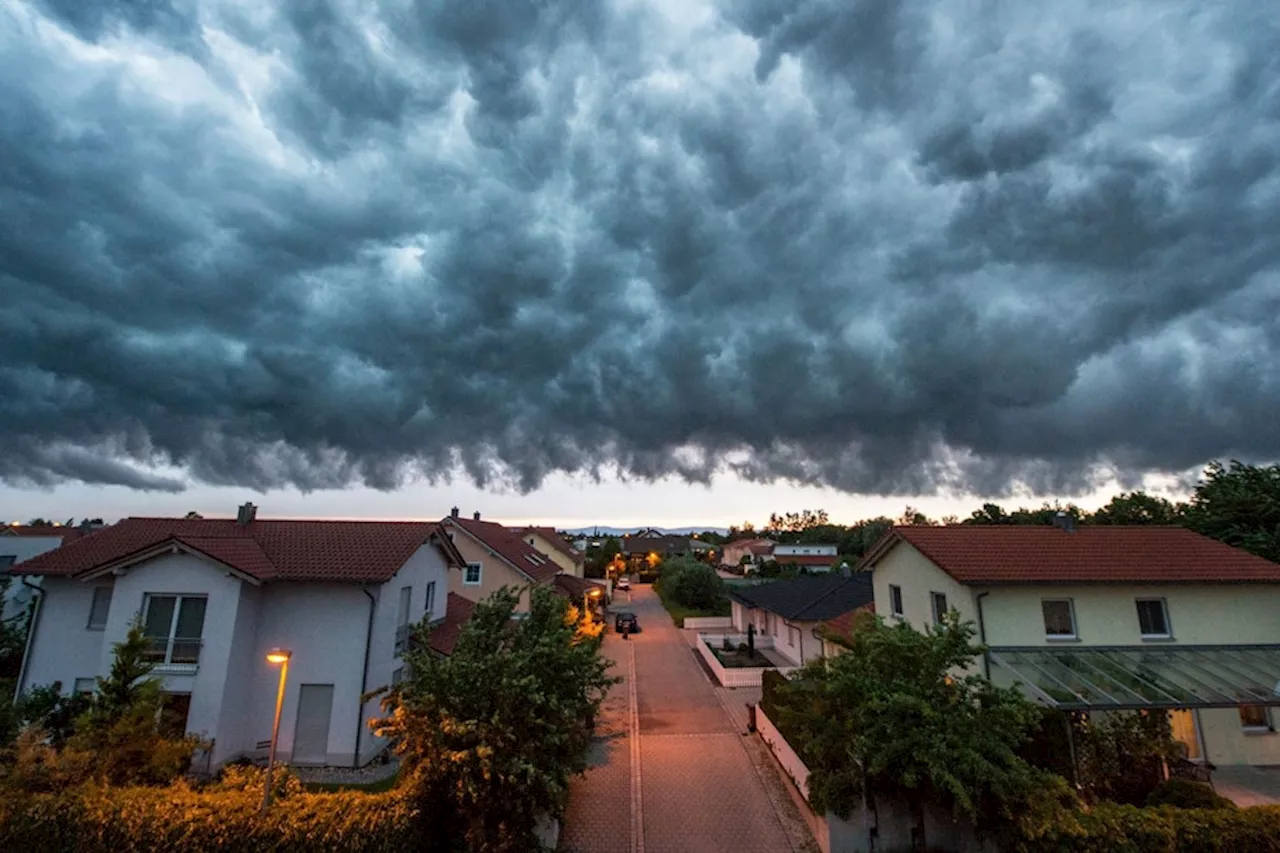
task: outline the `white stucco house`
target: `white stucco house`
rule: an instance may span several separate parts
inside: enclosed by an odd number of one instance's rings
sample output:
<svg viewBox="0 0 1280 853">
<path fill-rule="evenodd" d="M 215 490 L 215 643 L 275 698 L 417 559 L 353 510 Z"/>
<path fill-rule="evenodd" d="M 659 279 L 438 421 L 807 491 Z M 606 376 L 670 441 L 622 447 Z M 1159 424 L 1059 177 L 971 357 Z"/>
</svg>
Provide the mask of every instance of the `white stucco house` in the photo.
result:
<svg viewBox="0 0 1280 853">
<path fill-rule="evenodd" d="M 1280 741 L 1276 706 L 1280 706 L 1280 565 L 1179 527 L 1075 526 L 1065 517 L 1053 526 L 907 526 L 894 528 L 864 556 L 858 567 L 873 572 L 876 612 L 887 620 L 925 628 L 952 610 L 974 625 L 988 651 L 980 665 L 996 684 L 1017 684 L 1031 699 L 1062 710 L 1090 713 L 1130 709 L 1167 712 L 1189 761 L 1221 765 L 1280 765 Z"/>
<path fill-rule="evenodd" d="M 734 587 L 730 589 L 731 617 L 735 632 L 744 633 L 753 625 L 758 636 L 772 638 L 772 649 L 796 666 L 824 656 L 823 641 L 814 631 L 829 620 L 872 604 L 874 595 L 871 576 L 867 573 L 844 575 L 838 573 L 819 577 L 800 577 L 749 586 Z"/>
<path fill-rule="evenodd" d="M 72 526 L 50 524 L 38 526 L 12 524 L 0 526 L 0 571 L 57 548 L 66 542 L 98 529 L 88 525 Z M 32 581 L 24 585 L 15 578 L 4 596 L 2 617 L 5 621 L 28 611 L 34 591 L 31 587 Z"/>
<path fill-rule="evenodd" d="M 437 523 L 258 519 L 253 505 L 243 506 L 237 519 L 130 518 L 11 567 L 11 572 L 44 576 L 18 689 L 59 681 L 64 691 L 87 690 L 110 668 L 113 644 L 123 639 L 132 620 L 140 619 L 152 641 L 156 675 L 162 679 L 170 708 L 190 732 L 213 742 L 209 763 L 214 767 L 236 757 L 262 755 L 270 739 L 279 670 L 265 660 L 268 650 L 285 647 L 292 652 L 281 720 L 278 756 L 295 764 L 354 766 L 371 760 L 383 747 L 366 725 L 378 711 L 376 700 L 361 704 L 362 694 L 398 680 L 408 625 L 429 614 L 443 640 L 456 639 L 456 622 L 470 614 L 470 603 L 449 595 L 449 569 L 460 570 L 466 563 Z"/>
</svg>

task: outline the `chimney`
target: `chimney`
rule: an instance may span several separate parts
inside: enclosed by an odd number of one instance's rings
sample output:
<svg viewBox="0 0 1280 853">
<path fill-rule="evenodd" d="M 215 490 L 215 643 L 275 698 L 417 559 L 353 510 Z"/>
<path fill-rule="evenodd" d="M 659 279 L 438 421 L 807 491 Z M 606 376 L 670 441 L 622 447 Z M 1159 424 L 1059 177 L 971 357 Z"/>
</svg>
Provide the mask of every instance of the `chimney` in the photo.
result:
<svg viewBox="0 0 1280 853">
<path fill-rule="evenodd" d="M 247 502 L 239 507 L 237 517 L 237 524 L 241 526 L 247 526 L 255 520 L 257 507 L 252 502 Z"/>
<path fill-rule="evenodd" d="M 1071 533 L 1075 532 L 1075 518 L 1063 511 L 1058 511 L 1053 519 L 1053 525 L 1067 533 Z"/>
<path fill-rule="evenodd" d="M 456 519 L 459 517 L 460 511 L 459 507 L 455 506 L 451 509 L 450 517 Z"/>
<path fill-rule="evenodd" d="M 481 519 L 481 514 L 478 510 L 473 513 L 473 520 L 478 521 L 482 520 Z"/>
</svg>

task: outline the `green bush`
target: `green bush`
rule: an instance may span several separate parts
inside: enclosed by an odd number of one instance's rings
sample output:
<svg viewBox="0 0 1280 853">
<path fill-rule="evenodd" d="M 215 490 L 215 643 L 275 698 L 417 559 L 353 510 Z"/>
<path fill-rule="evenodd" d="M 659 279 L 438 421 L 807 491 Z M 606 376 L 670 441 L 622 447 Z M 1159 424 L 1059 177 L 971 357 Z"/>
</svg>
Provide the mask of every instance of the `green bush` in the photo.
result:
<svg viewBox="0 0 1280 853">
<path fill-rule="evenodd" d="M 1148 797 L 1146 803 L 1149 808 L 1165 805 L 1186 809 L 1236 809 L 1235 803 L 1215 792 L 1210 785 L 1189 779 L 1174 777 L 1163 782 L 1154 789 Z"/>
<path fill-rule="evenodd" d="M 180 850 L 186 853 L 235 853 L 270 850 L 276 853 L 308 853 L 319 850 L 340 850 L 358 853 L 384 853 L 425 847 L 416 812 L 400 794 L 295 794 L 273 804 L 263 815 L 260 790 L 197 792 L 181 784 L 168 788 L 103 788 L 92 785 L 55 794 L 32 794 L 9 796 L 0 801 L 0 850 L 74 850 L 78 853 L 139 853 L 143 851 Z"/>
<path fill-rule="evenodd" d="M 1089 811 L 1062 811 L 1054 822 L 1031 829 L 1024 823 L 1021 836 L 1007 848 L 1015 853 L 1280 853 L 1280 806 L 1268 806 L 1239 809 L 1180 809 L 1172 807 L 1140 808 L 1126 805 L 1102 804 Z"/>
<path fill-rule="evenodd" d="M 725 584 L 712 566 L 686 558 L 677 558 L 663 563 L 658 583 L 661 595 L 684 607 L 699 610 L 713 610 L 725 594 Z"/>
</svg>

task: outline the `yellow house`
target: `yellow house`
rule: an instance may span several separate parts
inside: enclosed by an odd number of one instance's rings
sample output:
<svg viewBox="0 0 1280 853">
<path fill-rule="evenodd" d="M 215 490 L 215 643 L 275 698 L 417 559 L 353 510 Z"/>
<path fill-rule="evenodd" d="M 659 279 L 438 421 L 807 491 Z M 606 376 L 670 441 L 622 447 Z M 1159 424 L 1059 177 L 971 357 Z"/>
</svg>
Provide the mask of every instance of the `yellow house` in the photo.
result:
<svg viewBox="0 0 1280 853">
<path fill-rule="evenodd" d="M 530 588 L 539 585 L 552 585 L 561 568 L 525 541 L 518 531 L 493 522 L 482 521 L 478 512 L 470 519 L 460 518 L 456 509 L 442 524 L 465 561 L 464 567 L 450 571 L 450 592 L 477 603 L 504 586 L 521 589 L 518 611 L 528 613 Z"/>
<path fill-rule="evenodd" d="M 585 556 L 567 542 L 551 527 L 530 526 L 523 529 L 521 535 L 526 543 L 555 563 L 565 573 L 580 578 L 584 576 Z"/>
<path fill-rule="evenodd" d="M 1188 759 L 1220 765 L 1280 765 L 1280 735 L 1276 731 L 1275 706 L 1280 705 L 1280 565 L 1181 528 L 1085 526 L 1077 528 L 1061 517 L 1055 526 L 909 526 L 893 528 L 862 560 L 859 568 L 872 570 L 876 611 L 888 621 L 903 620 L 920 629 L 935 623 L 950 609 L 975 625 L 987 652 L 981 665 L 995 684 L 1016 684 L 1035 701 L 1065 710 L 1092 711 L 1142 709 L 1167 711 Z"/>
</svg>

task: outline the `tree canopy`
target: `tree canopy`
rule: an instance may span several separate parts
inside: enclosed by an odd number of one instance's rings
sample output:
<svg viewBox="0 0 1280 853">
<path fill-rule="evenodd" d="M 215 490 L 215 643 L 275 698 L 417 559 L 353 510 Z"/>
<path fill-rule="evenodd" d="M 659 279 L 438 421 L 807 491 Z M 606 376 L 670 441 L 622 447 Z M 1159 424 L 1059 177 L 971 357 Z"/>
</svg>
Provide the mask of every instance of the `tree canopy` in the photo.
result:
<svg viewBox="0 0 1280 853">
<path fill-rule="evenodd" d="M 1193 530 L 1280 563 L 1280 464 L 1265 466 L 1252 466 L 1233 460 L 1228 466 L 1215 462 L 1208 466 L 1204 476 L 1199 482 L 1185 511 L 1185 524 Z"/>
</svg>

